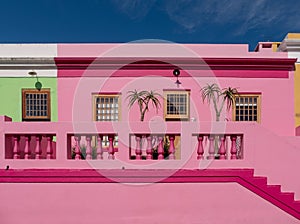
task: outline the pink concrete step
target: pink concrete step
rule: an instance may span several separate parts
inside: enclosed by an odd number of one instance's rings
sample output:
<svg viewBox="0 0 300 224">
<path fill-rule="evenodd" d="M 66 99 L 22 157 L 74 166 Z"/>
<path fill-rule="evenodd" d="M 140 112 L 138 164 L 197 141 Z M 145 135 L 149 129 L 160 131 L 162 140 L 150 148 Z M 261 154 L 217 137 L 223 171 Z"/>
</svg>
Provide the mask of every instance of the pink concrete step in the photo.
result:
<svg viewBox="0 0 300 224">
<path fill-rule="evenodd" d="M 290 192 L 280 192 L 277 196 L 277 194 L 275 195 L 277 199 L 289 206 L 295 208 L 297 211 L 298 209 L 297 207 L 296 209 L 294 202 L 295 204 L 294 197 L 294 193 Z"/>
<path fill-rule="evenodd" d="M 287 199 L 285 200 L 288 200 L 292 202 L 296 202 L 294 200 L 294 193 L 292 192 L 281 192 L 281 195 L 285 198 Z"/>
<path fill-rule="evenodd" d="M 256 185 L 266 187 L 267 185 L 267 179 L 266 177 L 256 176 L 254 177 L 252 177 L 252 179 L 251 183 L 255 183 Z"/>
<path fill-rule="evenodd" d="M 239 183 L 243 186 L 271 203 L 285 211 L 298 219 L 300 219 L 300 201 L 295 201 L 294 198 L 294 193 L 292 192 L 282 192 L 281 189 L 281 185 L 268 185 L 267 181 L 267 177 L 259 176 L 254 176 L 245 175 L 241 174 L 240 176 L 243 180 Z"/>
<path fill-rule="evenodd" d="M 272 192 L 274 194 L 282 193 L 281 192 L 281 185 L 268 185 L 265 187 L 269 190 L 270 194 Z"/>
<path fill-rule="evenodd" d="M 300 201 L 294 201 L 293 203 L 295 207 L 299 212 L 300 210 Z"/>
</svg>

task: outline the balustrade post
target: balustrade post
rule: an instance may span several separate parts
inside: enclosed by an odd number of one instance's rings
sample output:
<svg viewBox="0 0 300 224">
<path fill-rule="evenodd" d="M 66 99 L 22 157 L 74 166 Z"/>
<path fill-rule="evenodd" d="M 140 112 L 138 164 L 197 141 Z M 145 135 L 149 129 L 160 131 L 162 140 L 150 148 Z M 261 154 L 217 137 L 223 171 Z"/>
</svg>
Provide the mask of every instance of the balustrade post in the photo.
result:
<svg viewBox="0 0 300 224">
<path fill-rule="evenodd" d="M 225 138 L 224 136 L 220 136 L 220 140 L 221 142 L 219 150 L 220 160 L 224 160 L 226 159 L 226 155 L 225 142 Z"/>
<path fill-rule="evenodd" d="M 152 152 L 153 154 L 152 145 L 152 138 L 150 134 L 148 137 L 147 135 L 147 145 L 146 154 L 147 154 L 146 158 L 147 160 L 151 160 L 153 157 Z"/>
<path fill-rule="evenodd" d="M 41 153 L 42 155 L 41 142 L 41 137 L 40 135 L 36 135 L 36 142 L 35 155 L 35 159 L 40 159 L 42 158 Z"/>
<path fill-rule="evenodd" d="M 214 141 L 215 137 L 214 135 L 210 135 L 209 138 L 209 154 L 208 159 L 214 159 L 215 150 L 214 147 Z"/>
<path fill-rule="evenodd" d="M 236 135 L 232 135 L 230 136 L 231 142 L 231 159 L 233 160 L 237 159 L 237 155 L 236 140 L 237 139 Z"/>
<path fill-rule="evenodd" d="M 163 139 L 163 138 L 164 137 L 160 136 L 158 138 L 158 159 L 160 160 L 164 159 L 164 149 L 163 142 L 164 144 Z"/>
<path fill-rule="evenodd" d="M 103 155 L 102 142 L 102 135 L 99 135 L 97 139 L 97 147 L 98 145 L 97 150 L 97 159 L 103 160 L 101 159 L 103 159 Z"/>
<path fill-rule="evenodd" d="M 147 152 L 146 152 L 147 148 L 147 139 L 146 135 L 142 135 L 141 142 L 141 159 L 144 157 L 142 156 L 146 157 L 147 156 Z M 142 155 L 144 154 L 146 153 L 146 154 L 146 155 Z"/>
<path fill-rule="evenodd" d="M 241 135 L 237 135 L 236 138 L 236 148 L 237 152 L 236 155 L 237 159 L 242 159 L 243 155 L 243 151 L 242 146 L 243 148 L 242 143 L 243 145 L 242 141 L 242 137 Z"/>
<path fill-rule="evenodd" d="M 174 160 L 175 158 L 175 147 L 174 143 L 175 139 L 175 135 L 169 135 L 170 144 L 169 151 L 169 158 L 170 160 Z"/>
<path fill-rule="evenodd" d="M 50 159 L 54 158 L 53 157 L 53 151 L 52 144 L 53 136 L 46 136 L 47 142 L 47 157 L 45 158 Z"/>
<path fill-rule="evenodd" d="M 30 136 L 26 135 L 25 138 L 25 142 L 24 155 L 24 159 L 27 159 L 25 160 L 29 159 L 29 157 L 30 151 L 29 153 L 30 147 Z"/>
<path fill-rule="evenodd" d="M 85 138 L 87 143 L 86 150 L 86 159 L 90 160 L 91 158 L 92 160 L 92 152 L 91 141 L 91 137 L 90 135 L 86 135 Z"/>
<path fill-rule="evenodd" d="M 20 158 L 19 151 L 20 153 L 19 143 L 20 137 L 18 136 L 13 136 L 14 145 L 13 152 L 13 159 L 18 159 Z"/>
<path fill-rule="evenodd" d="M 203 135 L 199 135 L 198 138 L 198 145 L 197 154 L 197 158 L 198 160 L 203 159 L 204 150 L 203 147 Z"/>
<path fill-rule="evenodd" d="M 115 135 L 108 135 L 109 145 L 108 152 L 109 154 L 108 159 L 114 160 L 115 158 L 114 153 L 115 153 L 113 144 L 114 136 Z"/>
<path fill-rule="evenodd" d="M 141 137 L 138 135 L 137 134 L 135 138 L 136 142 L 136 147 L 135 152 L 136 156 L 136 160 L 141 160 L 141 156 L 142 152 L 141 147 Z"/>
<path fill-rule="evenodd" d="M 81 158 L 81 153 L 80 144 L 81 136 L 74 136 L 75 144 L 75 160 L 80 160 Z"/>
</svg>

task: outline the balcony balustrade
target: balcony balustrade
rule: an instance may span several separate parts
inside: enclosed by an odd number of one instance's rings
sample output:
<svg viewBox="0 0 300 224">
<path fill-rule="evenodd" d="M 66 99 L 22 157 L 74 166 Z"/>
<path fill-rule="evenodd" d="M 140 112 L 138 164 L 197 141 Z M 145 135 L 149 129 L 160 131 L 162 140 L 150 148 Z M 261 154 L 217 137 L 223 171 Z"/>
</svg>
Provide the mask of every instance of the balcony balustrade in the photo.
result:
<svg viewBox="0 0 300 224">
<path fill-rule="evenodd" d="M 143 164 L 153 168 L 167 168 L 172 169 L 185 166 L 187 168 L 199 168 L 199 163 L 204 164 L 200 161 L 243 161 L 246 155 L 245 146 L 250 149 L 252 141 L 246 139 L 248 130 L 253 127 L 253 123 L 215 122 L 119 122 L 83 122 L 79 123 L 67 122 L 12 122 L 9 118 L 0 116 L 0 163 L 21 168 L 73 168 L 84 169 L 92 166 L 107 169 L 120 168 L 124 167 L 137 169 Z M 242 163 L 226 163 L 215 164 L 214 166 L 241 167 Z M 249 167 L 245 162 L 245 167 Z"/>
<path fill-rule="evenodd" d="M 200 135 L 196 135 L 198 141 L 197 154 L 197 158 L 198 160 L 205 159 L 218 159 L 222 160 L 229 159 L 233 160 L 238 159 L 242 159 L 243 157 L 243 135 L 241 134 L 212 134 L 214 135 L 208 134 L 198 134 Z"/>
<path fill-rule="evenodd" d="M 148 134 L 130 134 L 130 145 L 129 149 L 130 153 L 130 158 L 137 160 L 157 160 L 170 159 L 168 160 L 180 159 L 180 134 L 160 134 L 156 135 Z"/>
<path fill-rule="evenodd" d="M 67 151 L 68 149 L 68 159 L 83 160 L 101 160 L 105 159 L 114 160 L 115 158 L 115 153 L 118 152 L 117 143 L 117 134 L 102 135 L 104 134 L 69 134 L 67 139 L 68 143 Z"/>
<path fill-rule="evenodd" d="M 5 137 L 5 159 L 26 159 L 24 160 L 32 159 L 37 159 L 35 160 L 44 159 L 55 159 L 56 144 L 53 141 L 53 137 L 55 137 L 55 134 L 6 134 Z"/>
</svg>

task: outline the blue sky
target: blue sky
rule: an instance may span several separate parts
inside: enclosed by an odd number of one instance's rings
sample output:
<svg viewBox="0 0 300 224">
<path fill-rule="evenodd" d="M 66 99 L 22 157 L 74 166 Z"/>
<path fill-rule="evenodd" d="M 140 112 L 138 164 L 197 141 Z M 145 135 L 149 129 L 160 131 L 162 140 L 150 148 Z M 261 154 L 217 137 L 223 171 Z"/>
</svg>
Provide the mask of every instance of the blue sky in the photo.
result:
<svg viewBox="0 0 300 224">
<path fill-rule="evenodd" d="M 40 43 L 48 42 L 52 43 L 79 42 L 127 42 L 145 39 L 160 39 L 180 43 L 249 43 L 251 51 L 258 41 L 281 41 L 288 32 L 300 32 L 300 0 L 294 0 L 174 0 L 110 0 L 105 1 L 95 0 L 76 1 L 72 0 L 12 0 L 8 1 L 1 1 L 0 14 L 0 24 L 1 30 L 0 43 Z"/>
</svg>

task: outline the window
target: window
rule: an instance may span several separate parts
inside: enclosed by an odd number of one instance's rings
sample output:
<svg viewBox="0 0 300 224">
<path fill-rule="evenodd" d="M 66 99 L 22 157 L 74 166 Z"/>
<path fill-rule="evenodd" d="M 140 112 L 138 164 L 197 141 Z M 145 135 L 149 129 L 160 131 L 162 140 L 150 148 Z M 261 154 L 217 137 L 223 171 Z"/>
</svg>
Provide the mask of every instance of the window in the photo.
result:
<svg viewBox="0 0 300 224">
<path fill-rule="evenodd" d="M 93 107 L 94 115 L 93 117 L 94 121 L 118 121 L 120 118 L 119 114 L 120 106 L 120 95 L 100 95 L 98 94 L 93 96 Z"/>
<path fill-rule="evenodd" d="M 184 120 L 189 119 L 189 102 L 190 92 L 188 91 L 164 91 L 164 111 L 165 119 L 168 120 Z"/>
<path fill-rule="evenodd" d="M 34 89 L 22 89 L 22 120 L 26 121 L 49 121 L 51 117 L 50 104 L 50 89 L 44 89 L 40 90 Z"/>
<path fill-rule="evenodd" d="M 255 121 L 260 122 L 260 95 L 241 94 L 235 97 L 235 99 L 233 113 L 233 120 L 236 121 Z"/>
</svg>

